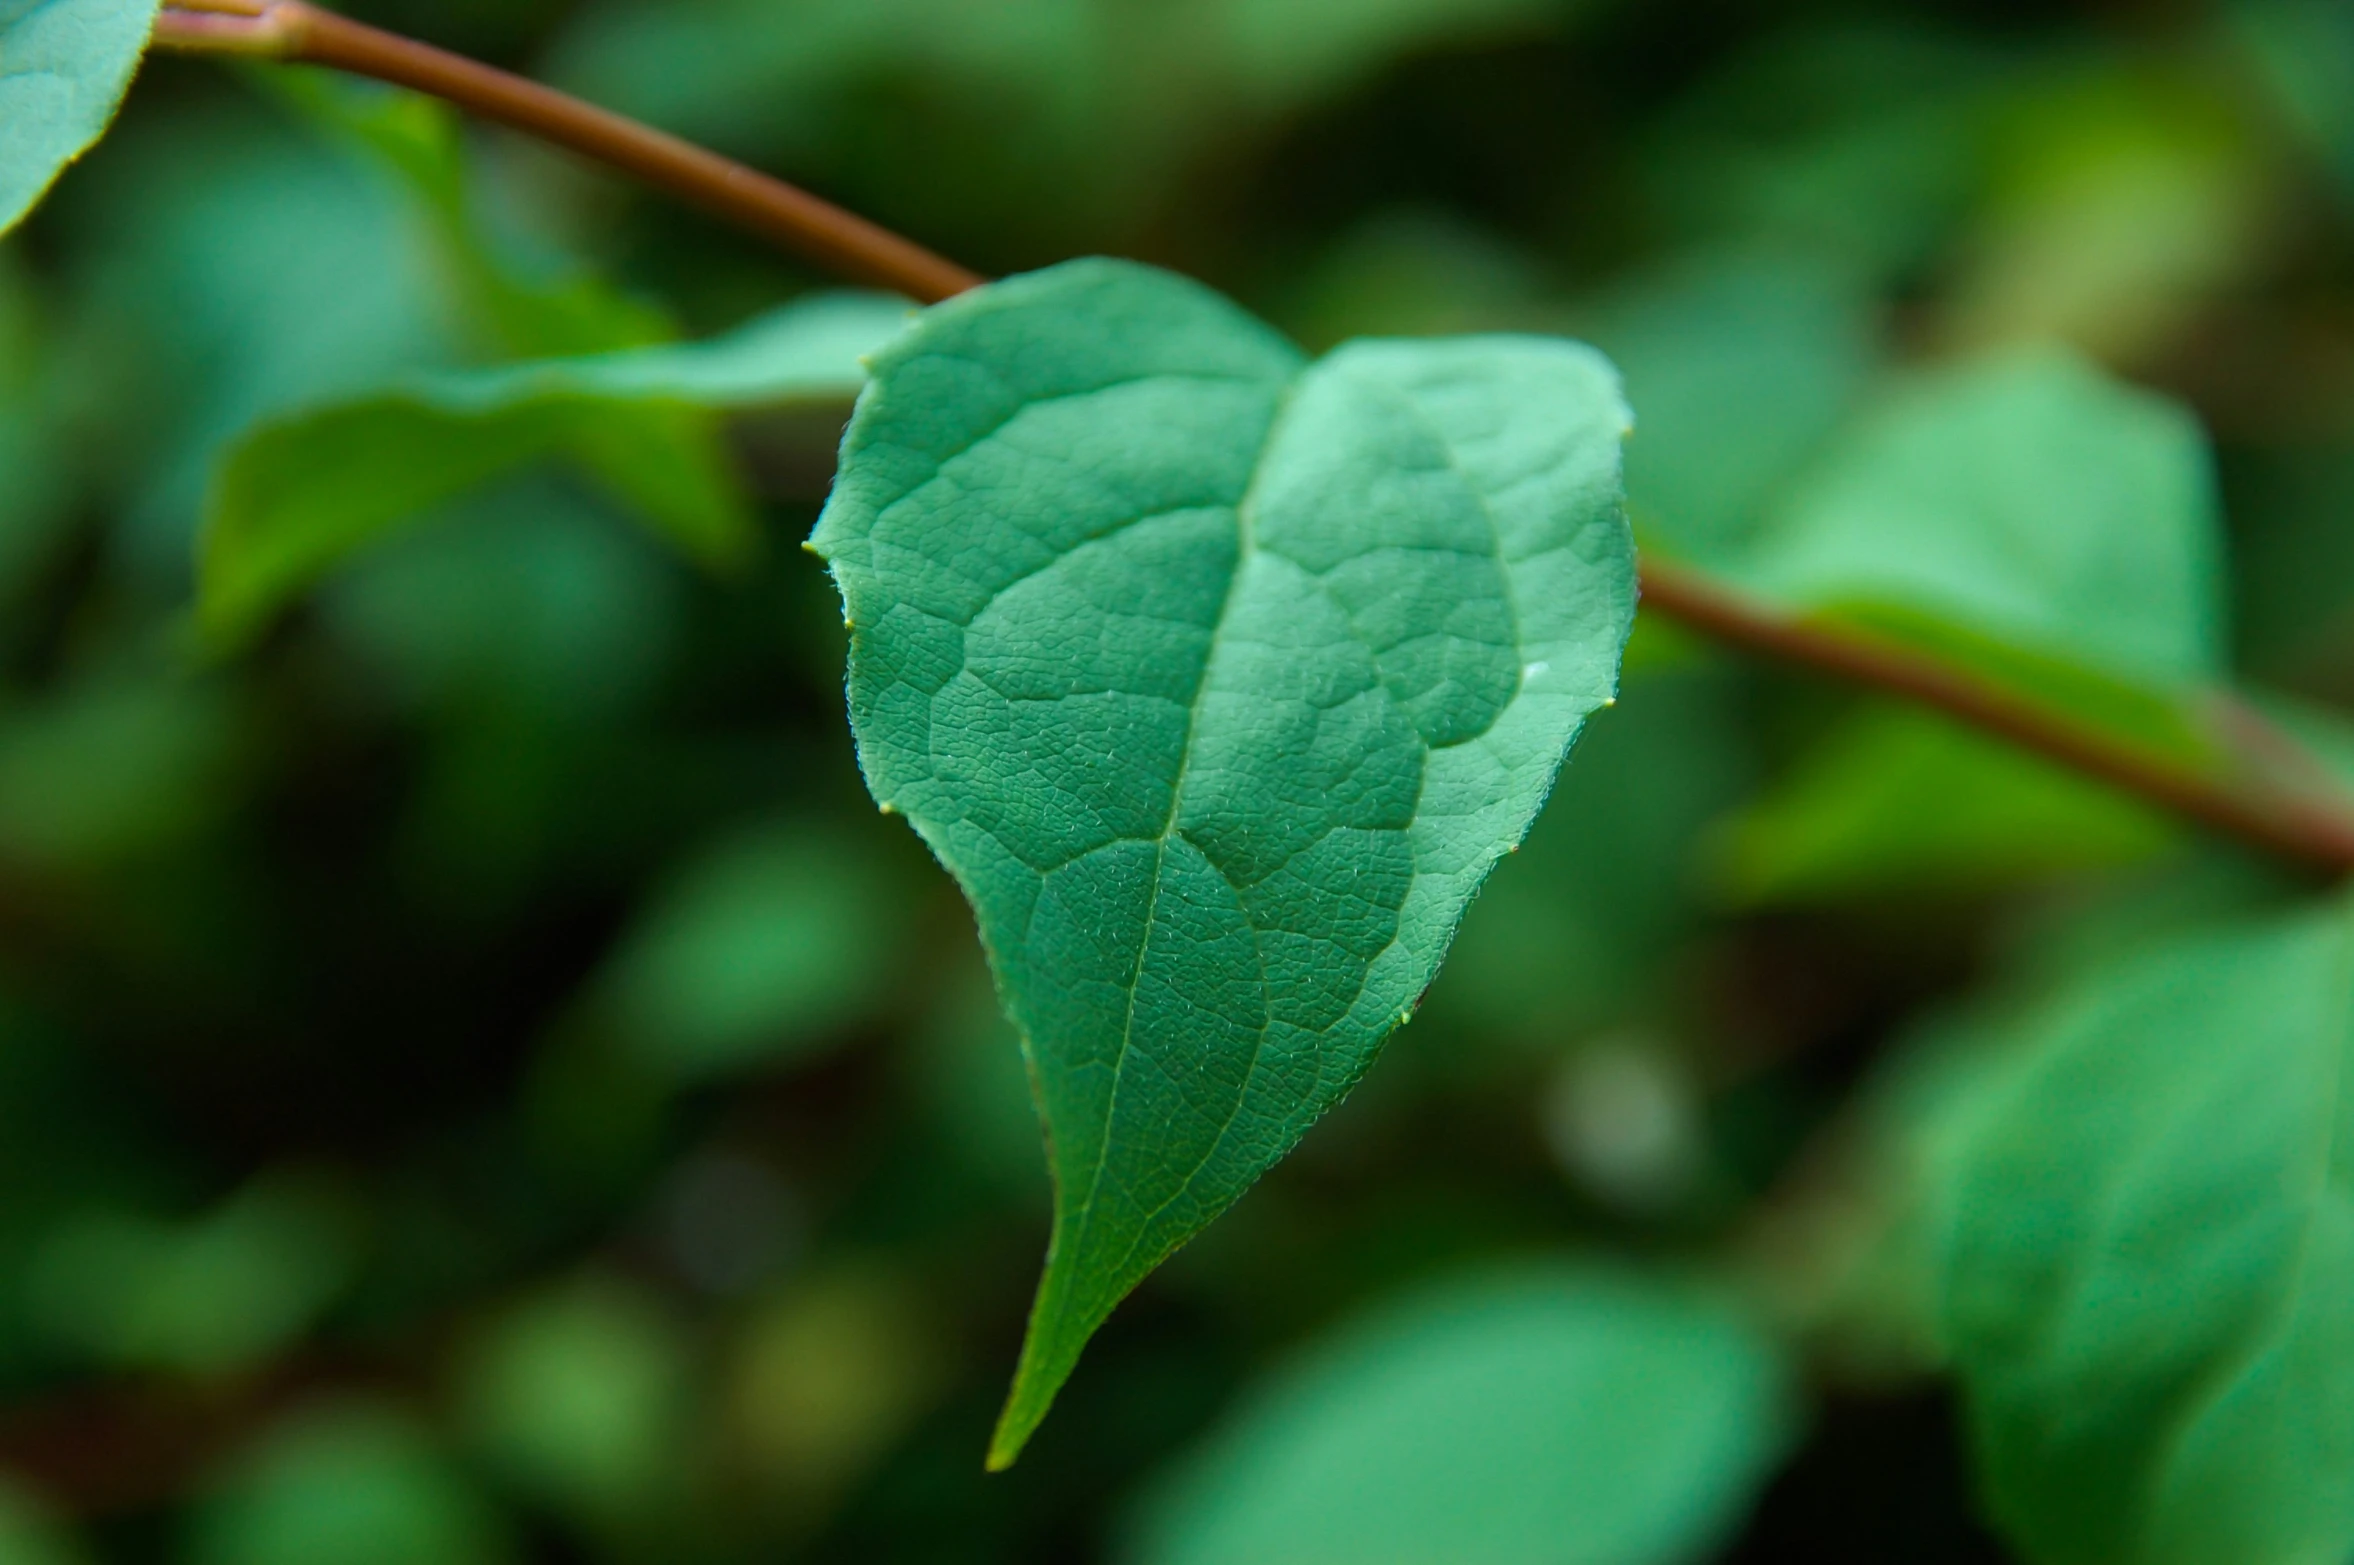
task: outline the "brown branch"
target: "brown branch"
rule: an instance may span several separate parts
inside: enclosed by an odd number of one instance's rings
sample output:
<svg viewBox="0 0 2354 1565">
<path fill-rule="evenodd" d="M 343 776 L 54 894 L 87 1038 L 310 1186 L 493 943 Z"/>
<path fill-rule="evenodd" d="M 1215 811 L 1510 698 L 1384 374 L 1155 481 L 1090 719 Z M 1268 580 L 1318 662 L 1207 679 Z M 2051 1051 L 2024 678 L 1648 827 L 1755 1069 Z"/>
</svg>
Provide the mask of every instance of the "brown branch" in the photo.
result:
<svg viewBox="0 0 2354 1565">
<path fill-rule="evenodd" d="M 1787 612 L 1673 562 L 1650 560 L 1642 572 L 1643 605 L 1722 641 L 1914 701 L 2239 840 L 2337 874 L 2354 870 L 2354 807 L 2297 742 L 2245 707 L 2233 707 L 2221 727 L 2235 767 L 2222 775 L 2125 742 L 1908 648 Z M 334 15 L 299 0 L 171 0 L 158 19 L 158 45 L 195 53 L 238 53 L 327 66 L 424 92 L 630 173 L 838 272 L 932 303 L 981 285 L 985 279 L 905 239 L 789 185 L 662 132 L 508 73 Z"/>
<path fill-rule="evenodd" d="M 186 52 L 245 54 L 333 68 L 426 93 L 639 177 L 835 272 L 930 303 L 970 289 L 984 279 L 886 229 L 751 168 L 556 90 L 447 52 L 334 15 L 298 0 L 178 0 L 160 13 L 154 34 L 157 45 Z"/>
</svg>

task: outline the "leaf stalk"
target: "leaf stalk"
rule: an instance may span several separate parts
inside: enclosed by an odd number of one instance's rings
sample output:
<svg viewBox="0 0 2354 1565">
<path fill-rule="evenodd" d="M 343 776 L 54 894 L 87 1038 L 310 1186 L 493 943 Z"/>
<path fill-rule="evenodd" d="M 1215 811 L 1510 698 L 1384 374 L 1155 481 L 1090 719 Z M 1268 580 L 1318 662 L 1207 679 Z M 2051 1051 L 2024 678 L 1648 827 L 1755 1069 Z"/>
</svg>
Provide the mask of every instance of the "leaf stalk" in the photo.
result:
<svg viewBox="0 0 2354 1565">
<path fill-rule="evenodd" d="M 932 303 L 979 285 L 983 278 L 888 230 L 752 168 L 559 91 L 455 54 L 336 15 L 299 0 L 175 0 L 158 15 L 155 43 L 182 53 L 239 54 L 328 67 L 425 93 L 638 177 L 835 273 Z"/>
</svg>

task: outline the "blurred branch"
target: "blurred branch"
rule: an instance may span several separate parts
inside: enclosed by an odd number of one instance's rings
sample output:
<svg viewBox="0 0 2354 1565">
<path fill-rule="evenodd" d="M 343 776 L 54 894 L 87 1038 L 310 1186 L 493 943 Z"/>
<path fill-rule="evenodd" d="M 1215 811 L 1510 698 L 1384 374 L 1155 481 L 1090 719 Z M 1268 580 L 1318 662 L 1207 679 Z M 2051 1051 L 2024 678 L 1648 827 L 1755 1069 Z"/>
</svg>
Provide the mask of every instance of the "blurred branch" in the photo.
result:
<svg viewBox="0 0 2354 1565">
<path fill-rule="evenodd" d="M 1681 565 L 1652 559 L 1642 570 L 1643 605 L 1719 640 L 1929 706 L 1991 735 L 2123 790 L 2218 832 L 2334 874 L 2354 870 L 2354 808 L 2296 741 L 2244 706 L 2231 706 L 2221 726 L 2233 764 L 2221 774 L 2137 747 L 1906 647 L 1791 613 Z M 983 284 L 984 278 L 876 225 L 737 162 L 539 84 L 293 0 L 170 0 L 156 22 L 156 45 L 186 53 L 235 54 L 330 67 L 426 93 L 638 176 L 821 265 L 930 304 Z"/>
<path fill-rule="evenodd" d="M 635 175 L 825 267 L 930 303 L 967 290 L 983 279 L 906 239 L 788 184 L 678 138 L 495 68 L 340 17 L 297 0 L 175 0 L 160 12 L 153 37 L 157 46 L 185 53 L 231 54 L 330 67 L 422 92 Z"/>
<path fill-rule="evenodd" d="M 2229 701 L 2219 716 L 2232 767 L 2221 775 L 2103 733 L 1937 659 L 1862 632 L 1814 620 L 1745 594 L 1689 567 L 1653 558 L 1642 567 L 1642 604 L 1714 638 L 1928 706 L 1999 739 L 2121 789 L 2229 837 L 2336 874 L 2354 869 L 2354 810 L 2303 745 L 2242 702 Z"/>
</svg>

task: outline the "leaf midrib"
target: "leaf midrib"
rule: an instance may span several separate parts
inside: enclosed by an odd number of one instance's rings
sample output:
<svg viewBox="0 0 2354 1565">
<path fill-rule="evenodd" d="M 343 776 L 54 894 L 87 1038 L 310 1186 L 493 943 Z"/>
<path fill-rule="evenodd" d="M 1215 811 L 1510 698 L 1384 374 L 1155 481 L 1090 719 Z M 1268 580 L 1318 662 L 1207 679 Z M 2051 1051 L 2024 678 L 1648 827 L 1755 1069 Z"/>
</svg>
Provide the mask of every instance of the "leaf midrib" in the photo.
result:
<svg viewBox="0 0 2354 1565">
<path fill-rule="evenodd" d="M 1082 1253 L 1095 1216 L 1101 1183 L 1108 1164 L 1128 1062 L 1132 1056 L 1137 1004 L 1163 886 L 1169 841 L 1176 835 L 1191 771 L 1202 705 L 1209 688 L 1210 675 L 1244 570 L 1257 551 L 1255 517 L 1258 496 L 1268 460 L 1305 373 L 1293 375 L 1275 402 L 1245 489 L 1235 507 L 1236 547 L 1234 560 L 1187 711 L 1186 727 L 1167 813 L 1155 850 L 1153 881 L 1142 923 L 1135 966 L 1128 988 L 1122 1034 L 1115 1062 L 1105 1126 L 1073 1232 L 1072 1251 Z M 1125 1272 L 1153 1223 L 1190 1189 L 1238 1114 L 1262 1055 L 1269 1026 L 1263 1015 L 1235 1103 L 1208 1151 L 1195 1165 L 1177 1191 L 1137 1225 L 1136 1236 L 1112 1273 Z M 1250 929 L 1262 998 L 1267 990 L 1261 930 L 1245 908 L 1243 921 Z M 1066 1290 L 1057 1310 L 1058 1331 L 1069 1314 L 1073 1290 Z"/>
<path fill-rule="evenodd" d="M 1311 367 L 1293 378 L 1276 405 L 1244 496 L 1236 507 L 1237 547 L 1234 565 L 1187 716 L 1187 732 L 1168 815 L 1156 847 L 1153 886 L 1143 924 L 1135 981 L 1131 981 L 1107 1118 L 1114 1120 L 1132 1046 L 1136 1004 L 1162 888 L 1168 843 L 1175 836 L 1194 751 L 1194 739 L 1211 666 L 1243 571 L 1256 551 L 1254 520 L 1261 483 L 1286 418 Z M 1489 493 L 1456 459 L 1453 439 L 1404 388 L 1379 377 L 1352 375 L 1349 379 L 1394 403 L 1431 440 L 1447 471 L 1473 503 L 1486 527 L 1508 617 L 1515 685 L 1482 730 L 1439 746 L 1417 730 L 1417 741 L 1427 755 L 1482 739 L 1525 690 L 1527 659 L 1521 611 L 1509 568 L 1510 560 Z M 1128 1270 L 1158 1219 L 1186 1196 L 1213 1160 L 1238 1117 L 1263 1055 L 1270 1024 L 1263 1019 L 1232 1108 L 1180 1187 L 1138 1222 L 1136 1235 L 1112 1270 L 1115 1276 Z M 1108 1131 L 1102 1141 L 1073 1236 L 1073 1249 L 1081 1249 L 1092 1224 L 1112 1141 Z M 1244 917 L 1259 964 L 1261 993 L 1266 991 L 1263 932 L 1245 907 Z M 1379 654 L 1358 636 L 1352 617 L 1336 604 L 1343 621 L 1379 667 Z M 1068 1294 L 1058 1313 L 1058 1325 L 1069 1309 Z M 1427 788 L 1427 767 L 1420 784 Z"/>
</svg>

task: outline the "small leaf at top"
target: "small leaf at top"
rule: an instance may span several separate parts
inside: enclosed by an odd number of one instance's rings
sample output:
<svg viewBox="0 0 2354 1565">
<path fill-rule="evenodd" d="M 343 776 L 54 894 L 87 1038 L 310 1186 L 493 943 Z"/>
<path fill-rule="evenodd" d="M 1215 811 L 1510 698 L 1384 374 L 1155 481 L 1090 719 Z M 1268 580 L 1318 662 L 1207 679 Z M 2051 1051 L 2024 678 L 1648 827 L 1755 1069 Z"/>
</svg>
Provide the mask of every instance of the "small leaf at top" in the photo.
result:
<svg viewBox="0 0 2354 1565">
<path fill-rule="evenodd" d="M 1139 266 L 1086 260 L 999 284 L 935 308 L 880 355 L 845 442 L 841 476 L 812 544 L 831 562 L 852 626 L 850 708 L 871 790 L 919 830 L 968 893 L 1030 1062 L 1058 1194 L 1050 1254 L 992 1464 L 1010 1464 L 1116 1302 L 1227 1207 L 1351 1087 L 1432 980 L 1462 912 L 1491 867 L 1524 836 L 1585 718 L 1611 698 L 1634 604 L 1633 556 L 1621 505 L 1620 447 L 1629 419 L 1608 362 L 1572 342 L 1514 337 L 1353 344 L 1312 365 L 1268 329 L 1195 284 Z"/>
<path fill-rule="evenodd" d="M 158 8 L 158 0 L 0 0 L 0 234 L 12 229 L 45 194 L 64 169 L 102 136 L 115 114 L 144 53 Z"/>
</svg>

